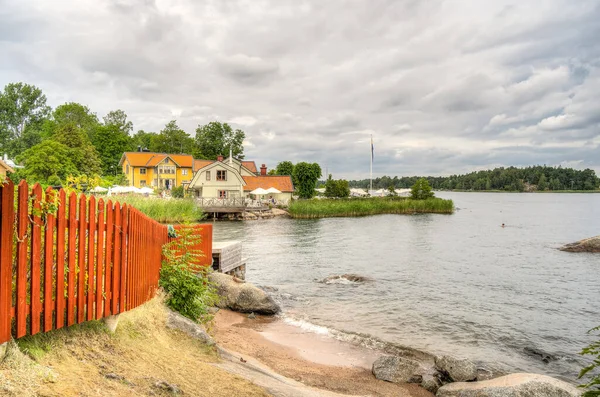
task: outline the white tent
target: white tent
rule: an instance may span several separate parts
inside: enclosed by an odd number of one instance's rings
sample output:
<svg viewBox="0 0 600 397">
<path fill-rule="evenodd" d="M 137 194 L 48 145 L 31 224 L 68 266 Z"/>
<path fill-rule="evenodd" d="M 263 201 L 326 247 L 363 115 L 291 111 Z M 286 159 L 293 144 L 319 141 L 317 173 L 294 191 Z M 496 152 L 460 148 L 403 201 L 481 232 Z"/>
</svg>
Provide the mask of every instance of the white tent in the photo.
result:
<svg viewBox="0 0 600 397">
<path fill-rule="evenodd" d="M 263 195 L 268 194 L 270 193 L 266 190 L 262 188 L 258 188 L 250 192 L 250 194 L 255 195 Z"/>
<path fill-rule="evenodd" d="M 153 194 L 155 190 L 149 187 L 143 187 L 139 189 L 139 193 L 144 194 Z"/>
<path fill-rule="evenodd" d="M 271 187 L 267 189 L 266 192 L 270 194 L 277 194 L 282 193 L 281 191 L 273 187 Z"/>
<path fill-rule="evenodd" d="M 104 193 L 108 191 L 109 189 L 99 186 L 97 186 L 90 191 L 93 193 Z"/>
</svg>

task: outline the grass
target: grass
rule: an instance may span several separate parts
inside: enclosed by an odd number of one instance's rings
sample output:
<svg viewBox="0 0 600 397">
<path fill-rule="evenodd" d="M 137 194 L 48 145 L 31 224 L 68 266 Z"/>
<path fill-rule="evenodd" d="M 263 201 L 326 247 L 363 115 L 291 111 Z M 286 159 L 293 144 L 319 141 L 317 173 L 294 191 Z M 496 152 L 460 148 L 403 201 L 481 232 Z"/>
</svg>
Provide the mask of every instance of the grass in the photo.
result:
<svg viewBox="0 0 600 397">
<path fill-rule="evenodd" d="M 196 222 L 202 219 L 204 215 L 203 211 L 196 203 L 194 199 L 187 198 L 183 199 L 174 199 L 148 198 L 136 196 L 119 196 L 113 200 L 122 203 L 126 203 L 136 208 L 146 215 L 155 220 L 164 223 L 179 223 Z"/>
<path fill-rule="evenodd" d="M 167 312 L 164 303 L 164 296 L 160 296 L 135 309 L 121 314 L 116 334 L 110 334 L 98 320 L 21 339 L 15 343 L 10 341 L 6 358 L 0 362 L 0 396 L 138 396 L 143 395 L 170 396 L 175 394 L 157 387 L 157 383 L 164 382 L 178 387 L 184 396 L 226 397 L 235 396 L 266 397 L 268 393 L 247 381 L 218 368 L 219 359 L 214 349 L 183 333 L 166 327 Z"/>
<path fill-rule="evenodd" d="M 303 200 L 293 201 L 289 207 L 289 213 L 294 218 L 304 218 L 302 219 L 333 217 L 347 217 L 364 216 L 382 214 L 408 214 L 427 213 L 450 214 L 454 212 L 454 203 L 450 200 L 435 198 L 424 200 L 414 200 L 406 198 L 352 198 L 350 199 L 323 199 Z"/>
</svg>

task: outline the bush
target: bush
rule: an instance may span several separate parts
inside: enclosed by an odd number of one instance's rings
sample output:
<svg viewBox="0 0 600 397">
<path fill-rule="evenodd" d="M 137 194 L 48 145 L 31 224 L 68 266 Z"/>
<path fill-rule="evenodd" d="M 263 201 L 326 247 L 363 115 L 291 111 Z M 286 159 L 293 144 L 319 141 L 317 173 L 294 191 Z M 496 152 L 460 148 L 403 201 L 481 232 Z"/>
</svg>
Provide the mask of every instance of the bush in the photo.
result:
<svg viewBox="0 0 600 397">
<path fill-rule="evenodd" d="M 593 362 L 589 365 L 582 369 L 579 375 L 579 380 L 587 375 L 590 378 L 588 382 L 579 386 L 587 390 L 583 393 L 582 397 L 596 397 L 600 396 L 600 341 L 597 341 L 582 350 L 580 354 L 585 355 L 590 355 L 594 357 Z M 589 331 L 591 332 L 596 331 L 600 331 L 600 326 Z"/>
<path fill-rule="evenodd" d="M 428 181 L 424 178 L 419 178 L 411 188 L 411 198 L 417 200 L 423 200 L 435 197 L 433 193 Z"/>
<path fill-rule="evenodd" d="M 171 196 L 174 198 L 184 198 L 184 190 L 183 186 L 179 186 L 174 188 L 171 190 Z"/>
<path fill-rule="evenodd" d="M 209 322 L 213 316 L 208 309 L 215 305 L 219 299 L 215 286 L 207 280 L 207 274 L 209 269 L 203 266 L 195 268 L 193 264 L 205 255 L 198 249 L 193 249 L 201 242 L 201 237 L 194 233 L 194 228 L 189 225 L 180 229 L 178 238 L 163 247 L 164 260 L 161 268 L 159 284 L 168 295 L 166 302 L 167 306 L 196 322 Z"/>
<path fill-rule="evenodd" d="M 350 193 L 349 185 L 348 181 L 340 179 L 341 180 L 333 180 L 331 174 L 330 174 L 326 182 L 325 187 L 325 196 L 329 198 L 345 198 L 349 197 Z"/>
</svg>

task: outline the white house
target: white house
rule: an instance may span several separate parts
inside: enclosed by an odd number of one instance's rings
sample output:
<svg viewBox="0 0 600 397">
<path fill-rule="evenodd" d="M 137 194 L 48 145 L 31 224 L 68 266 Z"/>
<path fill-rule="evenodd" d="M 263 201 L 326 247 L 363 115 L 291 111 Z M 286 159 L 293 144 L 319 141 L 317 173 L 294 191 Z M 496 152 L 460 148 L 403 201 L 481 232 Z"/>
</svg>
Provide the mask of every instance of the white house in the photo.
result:
<svg viewBox="0 0 600 397">
<path fill-rule="evenodd" d="M 294 189 L 291 176 L 275 176 L 267 175 L 267 168 L 263 163 L 259 174 L 256 170 L 256 164 L 252 161 L 243 161 L 233 158 L 225 159 L 220 155 L 215 161 L 207 160 L 195 160 L 194 168 L 196 172 L 188 188 L 194 192 L 194 196 L 200 198 L 219 198 L 224 199 L 241 197 L 246 198 L 250 196 L 250 192 L 258 188 L 268 189 L 274 188 L 282 192 L 278 194 L 270 194 L 262 197 L 268 199 L 274 199 L 279 202 L 287 202 L 291 199 Z"/>
</svg>

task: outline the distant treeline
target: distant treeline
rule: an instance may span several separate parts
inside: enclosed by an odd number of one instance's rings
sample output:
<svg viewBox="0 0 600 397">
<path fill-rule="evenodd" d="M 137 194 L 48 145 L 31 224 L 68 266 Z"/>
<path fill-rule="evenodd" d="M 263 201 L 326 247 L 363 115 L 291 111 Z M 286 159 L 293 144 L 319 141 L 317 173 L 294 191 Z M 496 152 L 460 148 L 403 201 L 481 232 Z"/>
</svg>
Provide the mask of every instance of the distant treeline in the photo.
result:
<svg viewBox="0 0 600 397">
<path fill-rule="evenodd" d="M 502 167 L 491 170 L 474 172 L 463 175 L 454 175 L 446 177 L 426 177 L 433 189 L 452 190 L 466 190 L 483 191 L 488 190 L 521 191 L 550 190 L 554 191 L 561 190 L 597 190 L 600 185 L 600 180 L 592 169 L 578 170 L 570 168 L 540 166 L 534 166 L 523 168 L 510 167 L 506 168 Z M 373 179 L 373 189 L 386 189 L 392 186 L 396 188 L 409 188 L 421 177 L 394 177 L 385 176 Z M 350 187 L 357 188 L 369 188 L 369 179 L 353 180 L 349 182 Z"/>
</svg>

